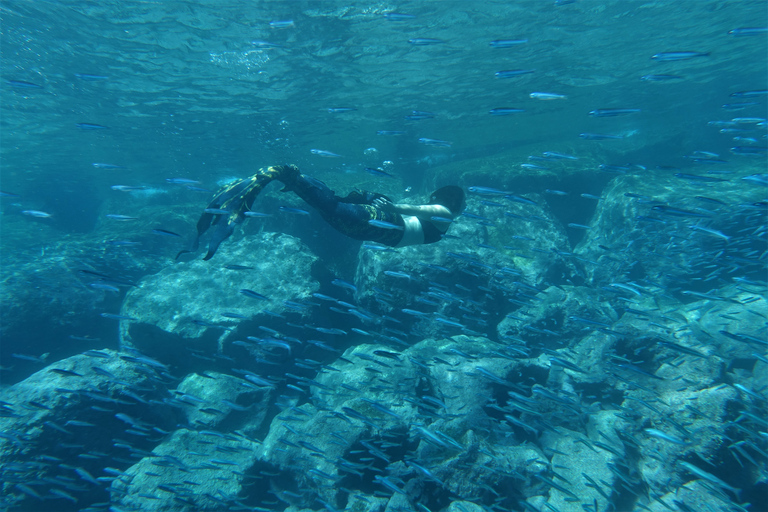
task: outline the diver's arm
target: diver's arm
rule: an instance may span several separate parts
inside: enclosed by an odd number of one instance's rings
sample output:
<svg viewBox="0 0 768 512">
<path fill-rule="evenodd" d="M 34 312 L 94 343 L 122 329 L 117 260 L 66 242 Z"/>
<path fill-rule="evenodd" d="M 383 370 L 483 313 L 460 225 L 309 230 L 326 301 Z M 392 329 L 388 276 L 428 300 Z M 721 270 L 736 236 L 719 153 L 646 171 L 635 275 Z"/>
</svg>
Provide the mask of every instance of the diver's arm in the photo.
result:
<svg viewBox="0 0 768 512">
<path fill-rule="evenodd" d="M 433 217 L 438 217 L 451 219 L 454 217 L 449 210 L 444 206 L 435 204 L 421 205 L 399 204 L 394 204 L 395 212 L 404 215 L 416 216 L 418 218 L 426 220 L 432 220 Z"/>
<path fill-rule="evenodd" d="M 410 216 L 414 216 L 420 219 L 425 220 L 434 221 L 433 217 L 439 217 L 449 219 L 453 219 L 453 214 L 447 208 L 442 205 L 437 204 L 415 205 L 401 203 L 395 204 L 383 198 L 378 198 L 373 203 L 373 205 L 385 211 Z"/>
</svg>

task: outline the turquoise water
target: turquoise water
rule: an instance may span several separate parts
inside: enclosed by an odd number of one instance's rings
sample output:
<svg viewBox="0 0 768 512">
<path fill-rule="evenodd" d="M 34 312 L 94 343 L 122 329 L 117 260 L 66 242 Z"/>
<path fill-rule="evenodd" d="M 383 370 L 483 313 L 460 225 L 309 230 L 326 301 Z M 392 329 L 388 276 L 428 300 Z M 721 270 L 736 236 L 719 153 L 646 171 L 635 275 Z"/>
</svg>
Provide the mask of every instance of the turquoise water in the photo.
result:
<svg viewBox="0 0 768 512">
<path fill-rule="evenodd" d="M 766 1 L 446 1 L 351 3 L 337 1 L 59 2 L 9 0 L 2 4 L 0 122 L 2 381 L 6 406 L 2 468 L 7 510 L 222 510 L 347 509 L 470 510 L 766 510 L 766 217 L 768 42 Z M 109 422 L 51 399 L 64 392 L 91 407 L 83 390 L 98 384 L 51 383 L 49 366 L 93 349 L 140 353 L 163 366 L 137 362 L 163 375 L 126 387 L 167 405 L 182 381 L 207 371 L 241 380 L 243 369 L 268 379 L 260 423 L 246 414 L 210 426 L 226 434 L 245 431 L 259 462 L 237 460 L 238 472 L 263 477 L 256 486 L 227 487 L 216 499 L 191 499 L 185 486 L 142 502 L 135 494 L 159 491 L 138 481 L 147 468 L 117 455 L 128 421 L 113 418 L 125 410 L 141 429 L 161 428 L 132 447 L 149 452 L 202 425 L 136 401 L 109 403 Z M 198 218 L 218 187 L 269 165 L 291 163 L 343 195 L 355 189 L 378 191 L 398 202 L 423 204 L 436 187 L 456 183 L 467 191 L 468 206 L 441 243 L 389 252 L 341 237 L 298 198 L 273 185 L 260 195 L 254 208 L 271 216 L 244 221 L 211 262 L 175 255 L 190 245 Z M 356 352 L 371 357 L 375 350 L 396 351 L 409 370 L 388 372 L 386 382 L 419 380 L 413 389 L 387 395 L 374 386 L 360 395 L 399 412 L 372 411 L 373 426 L 347 414 L 359 434 L 342 455 L 360 465 L 340 470 L 323 426 L 302 430 L 304 444 L 279 446 L 281 410 L 315 407 L 308 415 L 351 407 L 327 366 L 341 369 Z M 53 429 L 18 431 L 19 426 L 84 420 L 102 429 L 98 440 Z M 98 479 L 106 466 L 135 475 L 134 485 L 89 479 L 59 464 L 88 469 Z M 328 392 L 298 393 L 289 374 L 334 386 Z M 258 325 L 277 331 L 265 356 L 243 339 L 264 336 Z M 254 288 L 274 302 L 256 307 L 237 291 Z M 256 268 L 259 276 L 223 272 L 224 263 Z M 600 466 L 603 482 L 590 486 L 582 474 Z M 425 395 L 440 401 L 437 411 L 413 404 Z M 53 394 L 24 394 L 47 381 Z M 279 206 L 306 209 L 310 215 L 287 215 Z M 242 322 L 220 317 L 223 310 L 245 316 Z M 455 441 L 429 439 L 436 428 Z M 285 461 L 276 445 L 304 462 Z M 582 453 L 566 440 L 586 438 Z M 348 367 L 348 386 L 363 378 Z M 538 470 L 514 461 L 543 460 Z M 356 291 L 334 285 L 336 278 L 354 284 Z M 509 390 L 539 403 L 511 400 Z M 105 455 L 79 459 L 88 449 Z M 165 483 L 184 480 L 164 473 Z"/>
</svg>

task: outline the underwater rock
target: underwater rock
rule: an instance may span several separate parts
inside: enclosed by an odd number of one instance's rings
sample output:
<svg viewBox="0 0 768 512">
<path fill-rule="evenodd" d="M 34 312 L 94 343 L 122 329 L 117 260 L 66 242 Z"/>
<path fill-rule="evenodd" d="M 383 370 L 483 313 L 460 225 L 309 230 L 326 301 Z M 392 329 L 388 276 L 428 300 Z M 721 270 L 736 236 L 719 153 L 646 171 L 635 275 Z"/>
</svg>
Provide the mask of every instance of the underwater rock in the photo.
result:
<svg viewBox="0 0 768 512">
<path fill-rule="evenodd" d="M 256 452 L 260 462 L 283 473 L 285 478 L 294 482 L 293 488 L 305 490 L 314 490 L 321 498 L 335 504 L 340 490 L 329 484 L 338 483 L 348 473 L 354 474 L 362 471 L 363 465 L 356 465 L 352 463 L 339 463 L 357 441 L 365 429 L 360 426 L 352 425 L 339 414 L 334 414 L 330 411 L 322 411 L 308 404 L 297 407 L 292 407 L 274 418 L 271 423 L 269 432 Z M 302 500 L 282 498 L 290 503 L 295 500 L 297 506 Z"/>
<path fill-rule="evenodd" d="M 212 261 L 196 260 L 171 266 L 142 280 L 138 287 L 128 292 L 120 314 L 136 320 L 122 320 L 120 325 L 121 343 L 125 346 L 134 346 L 151 356 L 182 366 L 194 366 L 194 355 L 200 360 L 212 361 L 214 354 L 221 353 L 227 340 L 239 334 L 239 324 L 266 323 L 271 315 L 306 309 L 301 302 L 320 287 L 311 274 L 317 260 L 298 239 L 279 233 L 260 233 L 239 244 L 223 244 Z"/>
<path fill-rule="evenodd" d="M 413 395 L 418 381 L 413 365 L 375 354 L 375 350 L 385 350 L 383 346 L 359 345 L 346 351 L 343 359 L 330 366 L 338 371 L 324 370 L 313 380 L 297 380 L 294 385 L 308 388 L 312 395 L 312 402 L 297 407 L 289 406 L 272 421 L 269 432 L 259 450 L 259 460 L 292 475 L 299 489 L 314 489 L 321 499 L 337 507 L 341 491 L 338 486 L 343 479 L 361 477 L 366 472 L 366 479 L 373 475 L 367 470 L 368 463 L 359 462 L 360 455 L 353 455 L 354 449 L 367 451 L 374 457 L 373 466 L 381 468 L 386 467 L 393 452 L 403 450 L 399 445 L 408 441 L 408 424 L 416 421 L 417 411 L 415 404 L 402 400 L 401 395 Z M 396 389 L 385 389 L 382 383 L 395 384 Z M 372 427 L 377 435 L 371 435 Z M 386 441 L 387 447 L 381 446 Z"/>
<path fill-rule="evenodd" d="M 765 333 L 765 323 L 768 318 L 768 302 L 763 291 L 755 291 L 745 290 L 743 286 L 731 285 L 722 289 L 718 300 L 708 299 L 687 304 L 680 313 L 685 319 L 690 331 L 689 337 L 697 340 L 714 352 L 726 358 L 752 358 L 752 352 L 764 350 L 768 344 Z"/>
<path fill-rule="evenodd" d="M 483 512 L 484 508 L 472 502 L 466 501 L 452 501 L 450 505 L 447 508 L 445 512 Z"/>
<path fill-rule="evenodd" d="M 351 494 L 344 510 L 347 512 L 383 512 L 385 509 L 389 500 L 385 498 L 373 496 L 364 495 L 360 493 Z"/>
<path fill-rule="evenodd" d="M 708 512 L 731 512 L 734 508 L 734 501 L 724 494 L 713 493 L 710 485 L 701 480 L 693 480 L 685 483 L 672 491 L 660 496 L 654 496 L 654 500 L 649 503 L 647 510 L 654 512 L 667 512 L 671 509 L 690 510 L 705 510 Z"/>
<path fill-rule="evenodd" d="M 0 325 L 0 358 L 3 362 L 2 381 L 7 384 L 20 381 L 43 367 L 47 361 L 63 359 L 92 348 L 108 347 L 115 348 L 113 322 L 100 318 L 99 313 L 103 311 L 116 311 L 120 306 L 122 295 L 136 276 L 159 270 L 164 264 L 152 256 L 142 253 L 128 255 L 104 244 L 104 240 L 91 235 L 67 235 L 58 239 L 52 237 L 41 240 L 46 245 L 34 251 L 30 249 L 4 250 L 0 267 L 0 310 L 2 314 Z M 98 288 L 105 283 L 109 288 Z M 4 219 L 3 230 L 7 229 Z"/>
<path fill-rule="evenodd" d="M 608 442 L 605 438 L 591 434 L 589 438 L 578 432 L 558 427 L 558 435 L 551 432 L 544 433 L 543 446 L 554 451 L 551 461 L 552 473 L 545 473 L 533 481 L 550 487 L 547 503 L 558 510 L 565 512 L 583 512 L 582 503 L 591 504 L 596 501 L 598 505 L 597 510 L 607 510 L 613 502 L 611 496 L 617 483 L 616 471 L 624 471 L 623 449 L 620 441 Z M 616 420 L 615 414 L 608 411 L 600 411 L 603 416 L 607 415 L 611 418 L 603 428 Z M 604 434 L 616 436 L 615 431 L 598 429 Z M 593 445 L 599 439 L 608 449 Z"/>
<path fill-rule="evenodd" d="M 636 437 L 641 440 L 639 448 L 641 456 L 639 468 L 644 480 L 650 483 L 653 488 L 663 488 L 668 483 L 670 475 L 681 470 L 673 465 L 679 460 L 717 460 L 721 458 L 724 445 L 732 445 L 733 442 L 719 427 L 734 410 L 742 409 L 738 391 L 731 387 L 717 386 L 712 388 L 698 389 L 686 389 L 664 392 L 654 404 L 661 414 L 657 413 L 653 414 L 646 408 L 643 412 L 646 416 L 650 416 L 647 429 Z M 729 480 L 735 471 L 736 465 L 730 474 L 714 471 Z M 739 480 L 743 480 L 749 474 L 742 466 Z M 628 400 L 625 404 L 629 407 L 638 407 Z"/>
<path fill-rule="evenodd" d="M 520 290 L 534 297 L 532 301 L 506 316 L 497 326 L 497 331 L 501 339 L 523 339 L 528 344 L 539 344 L 545 347 L 554 349 L 565 340 L 578 339 L 592 331 L 609 329 L 618 318 L 617 314 L 606 300 L 597 292 L 589 287 L 563 286 L 551 286 L 537 293 L 532 290 Z"/>
<path fill-rule="evenodd" d="M 242 492 L 247 480 L 245 473 L 253 464 L 256 458 L 257 442 L 242 435 L 212 431 L 197 431 L 180 428 L 162 443 L 154 448 L 151 454 L 143 458 L 113 481 L 110 491 L 114 500 L 130 510 L 154 511 L 167 510 L 218 510 Z"/>
<path fill-rule="evenodd" d="M 716 261 L 723 269 L 735 263 L 757 276 L 764 265 L 757 259 L 752 263 L 742 257 L 743 245 L 728 245 L 728 239 L 737 235 L 744 229 L 757 228 L 763 223 L 764 210 L 751 204 L 764 199 L 764 190 L 759 187 L 745 187 L 742 180 L 724 181 L 714 183 L 671 176 L 660 171 L 649 171 L 641 175 L 626 175 L 617 177 L 604 192 L 586 235 L 573 252 L 585 260 L 584 269 L 594 285 L 608 285 L 625 273 L 635 280 L 647 279 L 663 286 L 701 288 L 701 283 L 694 283 L 698 279 L 712 278 L 713 268 L 706 266 Z M 752 242 L 757 247 L 765 244 L 756 238 Z"/>
<path fill-rule="evenodd" d="M 214 428 L 225 422 L 230 426 L 234 425 L 247 435 L 259 433 L 267 416 L 273 391 L 270 387 L 245 386 L 248 382 L 230 375 L 207 371 L 204 376 L 200 374 L 190 374 L 178 385 L 175 391 L 177 403 L 181 406 L 191 426 L 206 429 Z"/>
<path fill-rule="evenodd" d="M 149 424 L 166 428 L 179 420 L 174 410 L 156 406 L 164 396 L 163 382 L 169 379 L 165 369 L 157 362 L 139 355 L 119 354 L 107 349 L 70 357 L 52 364 L 21 382 L 2 390 L 3 414 L 0 418 L 0 469 L 4 474 L 6 504 L 31 501 L 29 493 L 20 491 L 16 484 L 36 486 L 42 484 L 43 477 L 49 479 L 44 488 L 48 491 L 57 489 L 74 497 L 96 501 L 105 494 L 104 481 L 95 479 L 103 476 L 104 466 L 117 464 L 109 454 L 115 450 L 113 436 L 119 432 L 118 438 L 128 428 L 137 433 L 132 444 L 124 453 L 124 458 L 152 446 L 149 437 L 158 437 L 158 432 L 147 428 Z M 78 467 L 59 466 L 60 460 L 77 460 Z M 71 499 L 54 493 L 47 495 L 41 490 L 44 499 Z M 71 486 L 62 485 L 69 481 L 73 482 Z"/>
</svg>

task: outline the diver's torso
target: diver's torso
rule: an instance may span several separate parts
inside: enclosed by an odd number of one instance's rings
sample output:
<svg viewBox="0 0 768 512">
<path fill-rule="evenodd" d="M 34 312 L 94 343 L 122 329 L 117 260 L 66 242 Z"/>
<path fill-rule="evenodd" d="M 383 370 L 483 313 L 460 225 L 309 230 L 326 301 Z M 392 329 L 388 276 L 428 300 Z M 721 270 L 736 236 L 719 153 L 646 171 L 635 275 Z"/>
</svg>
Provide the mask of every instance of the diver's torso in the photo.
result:
<svg viewBox="0 0 768 512">
<path fill-rule="evenodd" d="M 403 216 L 404 226 L 404 231 L 403 236 L 399 243 L 394 247 L 403 247 L 413 245 L 419 245 L 424 244 L 424 233 L 421 222 L 416 216 Z"/>
</svg>

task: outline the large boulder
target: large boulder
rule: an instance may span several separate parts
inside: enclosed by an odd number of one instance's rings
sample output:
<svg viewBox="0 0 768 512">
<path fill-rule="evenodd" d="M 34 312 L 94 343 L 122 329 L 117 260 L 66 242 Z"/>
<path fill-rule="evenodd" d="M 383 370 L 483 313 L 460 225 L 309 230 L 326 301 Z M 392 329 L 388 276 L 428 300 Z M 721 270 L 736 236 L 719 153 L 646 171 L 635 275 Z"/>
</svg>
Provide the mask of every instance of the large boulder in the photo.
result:
<svg viewBox="0 0 768 512">
<path fill-rule="evenodd" d="M 114 480 L 110 490 L 113 500 L 129 510 L 156 511 L 181 510 L 219 510 L 241 493 L 248 480 L 244 472 L 252 466 L 256 456 L 257 442 L 247 437 L 213 431 L 199 431 L 179 429 L 137 463 L 126 470 L 121 477 Z"/>
<path fill-rule="evenodd" d="M 303 303 L 319 286 L 313 275 L 313 267 L 317 260 L 297 238 L 278 233 L 261 233 L 244 240 L 239 244 L 223 244 L 212 261 L 197 260 L 174 265 L 146 278 L 126 296 L 120 315 L 131 320 L 121 320 L 120 332 L 122 345 L 137 347 L 156 358 L 169 362 L 188 371 L 199 366 L 199 359 L 213 361 L 213 355 L 223 353 L 226 341 L 244 334 L 238 328 L 244 325 L 251 327 L 288 312 L 304 314 L 309 306 Z"/>
<path fill-rule="evenodd" d="M 37 511 L 38 500 L 52 500 L 51 505 L 78 501 L 86 503 L 103 501 L 106 497 L 106 487 L 114 476 L 108 469 L 132 464 L 131 458 L 150 449 L 169 427 L 176 424 L 180 418 L 175 409 L 155 406 L 167 398 L 165 387 L 171 378 L 162 364 L 139 354 L 117 353 L 107 350 L 89 352 L 59 361 L 2 391 L 3 414 L 0 418 L 0 467 L 4 475 L 4 505 L 21 505 Z"/>
<path fill-rule="evenodd" d="M 661 285 L 704 292 L 716 287 L 718 281 L 712 281 L 713 264 L 722 266 L 720 273 L 729 265 L 736 264 L 741 268 L 727 278 L 748 276 L 759 280 L 764 266 L 757 258 L 752 263 L 744 255 L 747 247 L 765 245 L 751 234 L 763 224 L 764 209 L 757 202 L 765 199 L 765 189 L 738 179 L 713 183 L 695 179 L 686 179 L 661 171 L 649 171 L 644 175 L 626 175 L 617 177 L 604 192 L 586 236 L 573 251 L 584 260 L 598 263 L 585 265 L 586 273 L 595 285 L 615 283 L 624 274 L 635 280 L 645 279 Z M 703 176 L 715 180 L 719 178 Z"/>
</svg>

